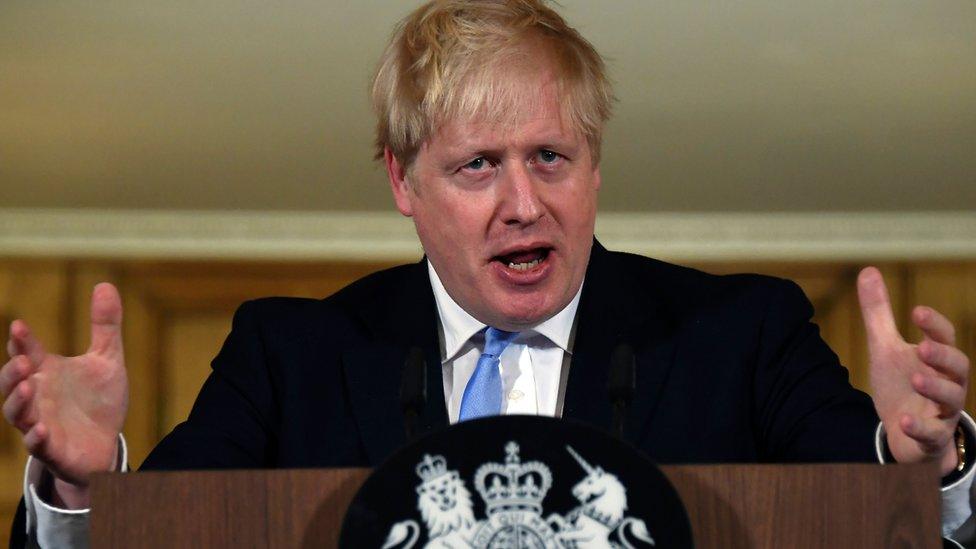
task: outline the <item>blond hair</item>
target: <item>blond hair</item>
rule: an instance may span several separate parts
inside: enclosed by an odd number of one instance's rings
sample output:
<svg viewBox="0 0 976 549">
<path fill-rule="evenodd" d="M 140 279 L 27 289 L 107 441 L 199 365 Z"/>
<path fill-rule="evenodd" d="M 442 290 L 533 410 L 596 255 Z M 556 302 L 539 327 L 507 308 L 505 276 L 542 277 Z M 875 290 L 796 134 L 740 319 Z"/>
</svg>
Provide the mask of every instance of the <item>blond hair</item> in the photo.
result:
<svg viewBox="0 0 976 549">
<path fill-rule="evenodd" d="M 526 70 L 539 74 L 539 58 L 549 62 L 564 120 L 587 139 L 595 164 L 598 160 L 603 127 L 610 115 L 613 94 L 603 61 L 592 45 L 541 0 L 432 0 L 416 10 L 398 24 L 380 62 L 372 84 L 371 97 L 378 118 L 376 144 L 378 158 L 382 158 L 387 146 L 403 165 L 409 165 L 424 142 L 445 122 L 479 119 L 502 123 L 514 123 L 540 101 L 539 89 L 525 83 Z"/>
</svg>

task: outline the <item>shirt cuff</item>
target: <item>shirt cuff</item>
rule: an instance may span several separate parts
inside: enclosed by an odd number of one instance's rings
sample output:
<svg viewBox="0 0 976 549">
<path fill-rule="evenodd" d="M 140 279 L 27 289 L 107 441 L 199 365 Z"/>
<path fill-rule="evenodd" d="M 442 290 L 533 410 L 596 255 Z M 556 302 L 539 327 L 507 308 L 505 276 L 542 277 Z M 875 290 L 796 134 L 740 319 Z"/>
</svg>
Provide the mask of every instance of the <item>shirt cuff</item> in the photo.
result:
<svg viewBox="0 0 976 549">
<path fill-rule="evenodd" d="M 976 470 L 971 457 L 963 475 L 941 488 L 942 510 L 942 530 L 943 536 L 949 536 L 967 521 L 972 514 L 970 494 Z M 886 449 L 883 426 L 880 421 L 876 431 L 876 438 L 875 443 L 877 455 L 880 463 L 886 463 Z M 960 424 L 967 433 L 967 440 L 973 440 L 976 435 L 976 423 L 967 413 L 962 412 L 960 418 Z M 973 449 L 969 449 L 969 456 L 973 455 Z"/>
<path fill-rule="evenodd" d="M 27 536 L 40 547 L 88 547 L 89 543 L 88 517 L 90 509 L 64 509 L 53 506 L 42 498 L 39 492 L 48 497 L 40 487 L 49 487 L 53 482 L 53 478 L 47 471 L 43 464 L 29 456 L 25 469 L 24 490 Z M 127 457 L 127 448 L 124 438 L 120 433 L 119 438 L 119 471 L 128 472 Z"/>
</svg>

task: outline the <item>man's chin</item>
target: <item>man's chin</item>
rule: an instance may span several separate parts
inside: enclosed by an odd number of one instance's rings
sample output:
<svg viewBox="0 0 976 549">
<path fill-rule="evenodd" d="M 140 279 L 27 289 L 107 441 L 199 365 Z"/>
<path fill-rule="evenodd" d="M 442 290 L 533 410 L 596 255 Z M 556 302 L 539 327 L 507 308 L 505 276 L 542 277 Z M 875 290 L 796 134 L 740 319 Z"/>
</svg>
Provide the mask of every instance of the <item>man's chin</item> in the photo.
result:
<svg viewBox="0 0 976 549">
<path fill-rule="evenodd" d="M 489 325 L 509 331 L 519 331 L 533 327 L 549 319 L 562 309 L 555 301 L 547 296 L 538 297 L 522 295 L 518 296 L 510 296 L 502 302 L 489 313 L 493 320 Z"/>
</svg>

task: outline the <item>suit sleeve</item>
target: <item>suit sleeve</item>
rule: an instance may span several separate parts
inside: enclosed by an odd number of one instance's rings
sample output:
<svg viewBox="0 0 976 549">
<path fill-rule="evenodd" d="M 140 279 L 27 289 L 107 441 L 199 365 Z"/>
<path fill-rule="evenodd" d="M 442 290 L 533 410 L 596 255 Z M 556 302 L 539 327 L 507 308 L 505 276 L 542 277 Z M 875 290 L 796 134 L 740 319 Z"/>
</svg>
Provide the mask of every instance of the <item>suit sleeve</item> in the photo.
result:
<svg viewBox="0 0 976 549">
<path fill-rule="evenodd" d="M 273 465 L 279 409 L 276 402 L 275 383 L 265 348 L 257 302 L 248 302 L 241 306 L 235 314 L 231 332 L 219 353 L 212 363 L 212 371 L 200 392 L 187 420 L 179 425 L 157 445 L 142 465 L 142 469 L 154 470 L 240 468 L 259 468 Z"/>
<path fill-rule="evenodd" d="M 766 310 L 761 322 L 754 382 L 754 399 L 759 437 L 764 458 L 770 461 L 875 461 L 874 434 L 879 421 L 870 398 L 850 385 L 847 371 L 820 336 L 818 327 L 811 322 L 813 307 L 795 283 L 778 279 L 767 296 Z"/>
</svg>

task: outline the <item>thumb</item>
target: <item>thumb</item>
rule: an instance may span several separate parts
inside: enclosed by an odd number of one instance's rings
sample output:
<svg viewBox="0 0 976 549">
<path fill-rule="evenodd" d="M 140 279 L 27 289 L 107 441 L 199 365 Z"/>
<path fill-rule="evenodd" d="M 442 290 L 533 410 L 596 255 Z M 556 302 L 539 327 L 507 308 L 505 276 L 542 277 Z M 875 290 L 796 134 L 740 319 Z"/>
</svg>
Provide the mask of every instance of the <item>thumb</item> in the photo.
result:
<svg viewBox="0 0 976 549">
<path fill-rule="evenodd" d="M 122 354 L 122 337 L 121 333 L 122 311 L 121 299 L 117 289 L 111 283 L 100 283 L 94 287 L 91 303 L 91 345 L 88 351 L 99 354 L 111 354 L 115 353 Z"/>
<path fill-rule="evenodd" d="M 880 271 L 874 267 L 867 267 L 860 272 L 857 281 L 858 296 L 863 319 L 867 334 L 869 346 L 894 338 L 901 339 L 894 318 L 888 292 Z"/>
</svg>

